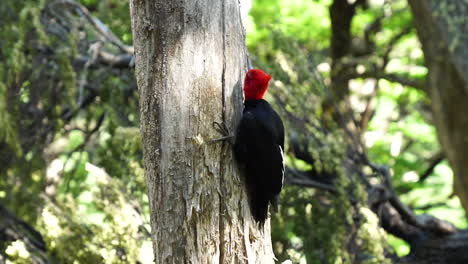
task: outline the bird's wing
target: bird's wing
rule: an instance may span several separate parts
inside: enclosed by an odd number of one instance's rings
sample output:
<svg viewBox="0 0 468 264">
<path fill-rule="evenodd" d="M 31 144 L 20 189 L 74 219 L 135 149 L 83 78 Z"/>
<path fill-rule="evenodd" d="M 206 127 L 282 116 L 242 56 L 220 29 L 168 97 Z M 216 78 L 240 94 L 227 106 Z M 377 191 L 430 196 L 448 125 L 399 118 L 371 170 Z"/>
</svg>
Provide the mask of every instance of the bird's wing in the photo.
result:
<svg viewBox="0 0 468 264">
<path fill-rule="evenodd" d="M 284 134 L 284 131 L 277 131 L 270 119 L 263 116 L 258 110 L 246 111 L 245 110 L 238 127 L 234 148 L 236 158 L 245 168 L 247 182 L 250 194 L 252 214 L 256 220 L 262 222 L 267 218 L 268 202 L 271 202 L 275 210 L 277 206 L 277 201 L 283 184 L 284 166 L 283 148 L 278 142 L 278 134 Z"/>
<path fill-rule="evenodd" d="M 268 185 L 270 191 L 277 192 L 279 193 L 282 184 L 284 169 L 283 147 L 278 144 L 271 127 L 261 122 L 261 119 L 256 119 L 255 112 L 245 111 L 238 126 L 234 148 L 236 157 L 239 162 L 248 166 L 257 179 L 262 179 L 262 183 Z"/>
<path fill-rule="evenodd" d="M 243 113 L 243 115 L 240 121 L 239 125 L 237 129 L 235 142 L 234 147 L 234 151 L 237 159 L 240 163 L 245 164 L 248 162 L 249 154 L 249 145 L 251 144 L 252 138 L 249 131 L 254 131 L 256 128 L 256 123 L 254 115 L 248 111 Z"/>
<path fill-rule="evenodd" d="M 270 169 L 271 177 L 271 189 L 273 193 L 271 194 L 275 195 L 279 194 L 282 188 L 284 179 L 284 173 L 285 167 L 284 158 L 284 154 L 283 150 L 281 146 L 275 144 L 274 148 L 272 150 L 271 171 Z"/>
<path fill-rule="evenodd" d="M 283 146 L 279 144 L 278 134 L 285 134 L 281 131 L 276 131 L 277 127 L 272 126 L 273 122 L 266 123 L 257 121 L 251 125 L 255 125 L 255 129 L 251 130 L 256 132 L 250 133 L 250 144 L 249 151 L 254 154 L 253 158 L 254 166 L 256 169 L 256 174 L 261 178 L 261 182 L 266 190 L 268 190 L 268 195 L 270 201 L 272 199 L 279 194 L 282 188 L 284 171 L 284 159 Z"/>
</svg>

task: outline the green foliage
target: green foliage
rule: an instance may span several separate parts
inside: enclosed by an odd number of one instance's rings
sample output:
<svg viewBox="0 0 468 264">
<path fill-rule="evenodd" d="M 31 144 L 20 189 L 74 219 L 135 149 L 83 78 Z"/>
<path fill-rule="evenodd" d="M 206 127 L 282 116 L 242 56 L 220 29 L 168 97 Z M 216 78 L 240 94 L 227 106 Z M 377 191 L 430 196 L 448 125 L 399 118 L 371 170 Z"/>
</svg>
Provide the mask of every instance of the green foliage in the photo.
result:
<svg viewBox="0 0 468 264">
<path fill-rule="evenodd" d="M 21 201 L 27 200 L 30 195 L 36 195 L 43 183 L 41 168 L 45 163 L 33 157 L 38 153 L 30 146 L 25 146 L 20 137 L 23 125 L 29 126 L 33 123 L 22 120 L 21 109 L 31 103 L 29 97 L 34 95 L 28 92 L 31 83 L 37 81 L 39 72 L 31 63 L 37 54 L 35 49 L 29 43 L 33 37 L 37 37 L 35 44 L 42 45 L 48 42 L 39 21 L 41 10 L 46 1 L 20 3 L 13 1 L 3 1 L 0 10 L 2 14 L 2 22 L 0 22 L 0 61 L 3 61 L 0 65 L 0 146 L 4 146 L 0 151 L 2 167 L 0 171 L 0 189 L 5 191 L 5 196 L 0 199 L 8 204 L 18 212 L 24 213 L 33 218 L 32 213 L 34 206 L 30 204 L 25 204 Z M 9 166 L 13 162 L 13 168 Z M 18 99 L 19 103 L 14 103 Z"/>
<path fill-rule="evenodd" d="M 110 178 L 103 170 L 88 163 L 86 166 L 88 174 L 85 184 L 86 191 L 83 191 L 77 199 L 67 196 L 57 201 L 48 201 L 42 210 L 39 227 L 45 237 L 49 250 L 56 260 L 62 263 L 134 263 L 138 260 L 140 248 L 144 239 L 138 230 L 143 227 L 142 219 L 129 200 L 121 182 Z"/>
<path fill-rule="evenodd" d="M 151 262 L 151 246 L 148 230 L 148 205 L 141 161 L 141 146 L 138 130 L 134 126 L 138 125 L 138 107 L 133 71 L 100 67 L 95 68 L 85 68 L 75 59 L 90 57 L 89 43 L 101 40 L 90 24 L 64 5 L 61 14 L 50 10 L 50 1 L 5 1 L 0 6 L 0 61 L 0 164 L 0 202 L 12 210 L 17 216 L 38 228 L 44 237 L 52 258 L 59 263 L 120 263 Z M 128 1 L 94 1 L 86 1 L 94 15 L 100 15 L 116 34 L 126 42 L 131 44 Z M 8 245 L 8 260 L 17 263 L 30 263 L 30 256 L 25 255 L 18 241 Z M 82 105 L 85 98 L 91 98 L 95 103 Z M 117 49 L 104 44 L 102 48 L 111 52 Z"/>
<path fill-rule="evenodd" d="M 118 127 L 113 130 L 113 135 L 105 134 L 98 138 L 98 142 L 93 143 L 94 147 L 85 152 L 62 156 L 52 162 L 56 166 L 63 169 L 64 178 L 58 181 L 56 200 L 47 199 L 38 222 L 39 229 L 44 236 L 49 249 L 54 258 L 63 263 L 134 263 L 138 260 L 142 263 L 149 263 L 152 255 L 150 244 L 148 217 L 149 213 L 143 174 L 143 170 L 141 166 L 141 146 L 138 128 L 128 128 Z M 84 139 L 83 133 L 79 131 L 73 131 L 68 137 L 57 140 L 68 143 L 62 147 L 69 152 L 82 144 Z M 100 167 L 93 165 L 90 160 L 100 163 Z M 106 171 L 116 173 L 111 177 Z"/>
<path fill-rule="evenodd" d="M 306 48 L 278 32 L 272 32 L 274 43 L 283 49 L 273 50 L 265 56 L 271 60 L 260 60 L 259 64 L 275 77 L 269 96 L 277 103 L 277 107 L 284 120 L 291 137 L 300 142 L 309 142 L 307 149 L 315 162 L 311 165 L 289 154 L 287 158 L 287 165 L 292 168 L 297 168 L 303 170 L 313 170 L 329 177 L 326 181 L 333 182 L 338 188 L 338 194 L 319 194 L 312 190 L 300 189 L 296 187 L 289 186 L 283 189 L 280 214 L 275 215 L 272 230 L 272 237 L 279 261 L 289 259 L 296 263 L 305 260 L 309 263 L 352 263 L 353 256 L 347 253 L 348 230 L 349 226 L 358 226 L 356 233 L 359 242 L 358 246 L 362 253 L 368 256 L 367 263 L 383 263 L 387 261 L 382 253 L 385 247 L 385 236 L 379 228 L 375 221 L 367 220 L 368 216 L 356 208 L 352 207 L 348 199 L 350 193 L 365 204 L 365 192 L 358 184 L 350 182 L 343 173 L 336 175 L 330 174 L 342 166 L 341 162 L 344 155 L 345 143 L 342 139 L 343 135 L 337 129 L 337 125 L 323 117 L 322 102 L 327 96 L 327 89 L 315 69 L 319 56 L 309 56 Z M 365 219 L 360 223 L 354 223 L 354 217 Z M 294 113 L 294 117 L 286 118 L 290 113 Z M 297 122 L 297 120 L 307 120 L 307 123 Z"/>
<path fill-rule="evenodd" d="M 148 199 L 146 193 L 146 186 L 144 180 L 142 149 L 139 128 L 133 127 L 123 128 L 125 127 L 118 127 L 115 131 L 114 136 L 105 139 L 97 152 L 97 164 L 108 171 L 112 171 L 113 178 L 116 178 L 126 183 L 126 189 L 128 193 L 132 193 L 133 197 L 139 200 L 139 204 L 144 205 L 146 216 L 148 213 Z"/>
<path fill-rule="evenodd" d="M 358 240 L 357 242 L 361 252 L 363 252 L 361 257 L 364 264 L 389 264 L 393 262 L 385 257 L 386 253 L 390 250 L 386 248 L 387 238 L 387 234 L 379 225 L 379 220 L 377 216 L 368 208 L 362 207 L 360 210 L 360 214 L 363 218 L 363 222 L 357 233 Z"/>
<path fill-rule="evenodd" d="M 427 104 L 425 95 L 421 92 L 382 81 L 381 85 L 377 111 L 370 125 L 370 130 L 366 136 L 369 148 L 369 155 L 375 162 L 391 165 L 393 172 L 393 181 L 395 188 L 399 193 L 404 202 L 414 208 L 421 208 L 432 204 L 447 203 L 447 205 L 427 210 L 418 210 L 419 213 L 430 213 L 440 218 L 448 220 L 460 227 L 466 227 L 466 222 L 463 211 L 457 198 L 449 198 L 452 193 L 453 179 L 452 173 L 446 162 L 440 163 L 429 177 L 423 182 L 419 181 L 421 176 L 429 167 L 432 157 L 441 150 L 437 140 L 435 128 L 426 120 L 430 115 L 423 104 Z"/>
<path fill-rule="evenodd" d="M 78 14 L 65 10 L 62 18 L 76 21 L 66 30 L 52 23 L 51 14 L 43 10 L 50 1 L 25 1 L 3 0 L 0 9 L 0 139 L 0 202 L 40 230 L 45 239 L 52 258 L 60 263 L 151 263 L 151 255 L 148 219 L 149 212 L 143 173 L 142 148 L 138 128 L 138 101 L 132 70 L 107 67 L 85 68 L 76 62 L 76 58 L 91 57 L 88 44 L 98 42 L 103 38 Z M 365 207 L 367 193 L 359 183 L 351 181 L 342 173 L 335 175 L 328 173 L 344 166 L 341 162 L 345 151 L 343 136 L 324 111 L 323 101 L 331 97 L 329 48 L 331 35 L 328 9 L 332 1 L 292 0 L 253 1 L 249 17 L 244 23 L 247 29 L 247 43 L 254 65 L 271 73 L 273 78 L 267 100 L 274 102 L 287 127 L 288 137 L 302 143 L 315 162 L 311 164 L 287 152 L 287 166 L 304 171 L 320 174 L 324 181 L 334 183 L 338 190 L 337 195 L 295 186 L 286 186 L 282 194 L 280 212 L 274 216 L 272 230 L 273 246 L 280 262 L 289 259 L 295 263 L 386 263 L 387 238 L 400 256 L 406 254 L 409 248 L 402 240 L 386 235 L 379 226 L 377 217 Z M 358 122 L 363 109 L 369 101 L 375 112 L 363 136 L 371 161 L 392 167 L 393 185 L 404 201 L 420 213 L 430 213 L 453 222 L 459 227 L 468 226 L 457 198 L 449 198 L 452 192 L 452 174 L 447 162 L 440 163 L 425 181 L 419 181 L 433 157 L 440 149 L 428 109 L 430 104 L 422 91 L 381 80 L 369 91 L 368 79 L 354 79 L 351 84 L 350 97 Z M 405 0 L 394 0 L 382 5 L 375 1 L 366 9 L 358 8 L 351 29 L 354 41 L 364 38 L 369 24 L 381 18 L 380 31 L 368 35 L 375 43 L 372 55 L 355 64 L 368 70 L 371 63 L 381 65 L 392 40 L 411 25 L 411 15 Z M 385 72 L 423 81 L 427 73 L 414 29 L 393 44 Z M 132 43 L 128 2 L 116 0 L 80 0 L 93 14 L 101 20 L 127 45 Z M 19 240 L 7 245 L 7 258 L 15 263 L 29 263 L 30 256 Z M 349 231 L 354 235 L 354 247 L 361 254 L 358 260 L 346 250 Z M 82 107 L 80 99 L 94 94 L 91 104 Z M 116 47 L 103 43 L 105 51 L 118 52 Z M 348 200 L 349 194 L 357 199 L 356 205 Z M 434 203 L 447 203 L 437 207 L 429 207 Z"/>
<path fill-rule="evenodd" d="M 405 256 L 410 253 L 410 248 L 408 244 L 404 241 L 394 236 L 390 235 L 388 235 L 388 242 L 391 244 L 398 256 L 403 257 L 401 256 Z"/>
<path fill-rule="evenodd" d="M 322 263 L 326 264 L 339 263 L 351 263 L 351 257 L 346 249 L 346 240 L 347 226 L 351 224 L 351 216 L 352 212 L 347 210 L 351 207 L 344 192 L 342 192 L 339 197 L 321 197 L 319 203 L 312 204 L 312 213 L 309 217 L 310 221 L 310 225 L 302 233 L 307 230 L 313 230 L 313 232 L 306 241 L 304 251 L 306 255 L 307 263 Z M 347 186 L 341 186 L 343 191 Z"/>
<path fill-rule="evenodd" d="M 256 56 L 260 56 L 273 50 L 278 50 L 278 47 L 272 37 L 274 38 L 273 32 L 278 31 L 283 33 L 286 39 L 293 39 L 302 45 L 319 50 L 327 48 L 329 44 L 330 33 L 329 29 L 330 25 L 330 20 L 326 14 L 328 5 L 332 1 L 313 1 L 295 0 L 291 1 L 285 0 L 259 0 L 254 2 L 250 11 L 250 17 L 246 24 L 247 36 L 247 44 L 250 50 L 255 49 L 256 51 L 252 53 Z"/>
<path fill-rule="evenodd" d="M 1 13 L 10 14 L 3 17 L 0 26 L 1 51 L 0 56 L 2 63 L 0 66 L 0 121 L 2 125 L 2 129 L 0 129 L 0 141 L 9 145 L 16 155 L 21 155 L 22 151 L 17 135 L 17 123 L 13 121 L 15 113 L 19 110 L 14 105 L 8 104 L 8 99 L 15 94 L 8 88 L 12 86 L 23 86 L 27 81 L 22 80 L 21 72 L 31 70 L 30 66 L 27 62 L 28 59 L 26 54 L 31 52 L 30 48 L 26 45 L 28 34 L 32 31 L 42 32 L 41 26 L 34 23 L 28 23 L 32 20 L 37 23 L 40 13 L 40 9 L 44 4 L 44 0 L 34 6 L 30 3 L 24 6 L 19 5 L 13 1 L 5 1 L 0 9 Z M 19 15 L 12 15 L 14 13 Z M 33 53 L 29 58 L 35 54 Z M 36 30 L 35 26 L 38 26 Z"/>
<path fill-rule="evenodd" d="M 5 254 L 8 258 L 10 260 L 14 263 L 17 264 L 30 264 L 31 262 L 31 255 L 29 251 L 28 251 L 24 242 L 19 240 L 11 242 L 7 246 L 5 252 Z"/>
<path fill-rule="evenodd" d="M 328 97 L 332 91 L 325 87 L 330 83 L 330 59 L 324 51 L 330 44 L 330 21 L 328 15 L 329 1 L 296 1 L 285 3 L 278 1 L 254 1 L 247 26 L 247 42 L 255 67 L 263 68 L 273 75 L 273 82 L 268 97 L 276 102 L 276 106 L 286 123 L 290 136 L 301 142 L 328 141 L 321 128 L 334 129 L 321 121 L 323 97 Z M 438 217 L 451 221 L 462 227 L 467 226 L 458 198 L 448 198 L 452 190 L 452 176 L 449 168 L 443 163 L 438 165 L 426 181 L 418 182 L 419 177 L 426 171 L 432 157 L 440 151 L 434 127 L 431 123 L 430 105 L 424 92 L 380 79 L 373 96 L 367 80 L 355 79 L 351 84 L 353 108 L 359 114 L 369 101 L 374 110 L 368 129 L 362 133 L 369 150 L 369 158 L 374 162 L 392 167 L 393 183 L 404 202 L 415 208 L 421 208 L 436 203 L 448 201 L 448 206 L 442 206 L 427 210 L 417 210 L 418 213 L 433 213 Z M 423 65 L 423 55 L 412 25 L 411 14 L 406 1 L 398 0 L 381 4 L 371 1 L 367 9 L 358 8 L 352 22 L 351 32 L 355 40 L 366 37 L 365 33 L 371 24 L 379 20 L 379 30 L 367 36 L 375 43 L 372 57 L 366 57 L 361 63 L 365 70 L 373 68 L 366 63 L 374 63 L 379 66 L 385 62 L 382 58 L 388 54 L 388 63 L 385 68 L 386 72 L 398 74 L 409 79 L 424 80 L 428 71 Z M 342 219 L 335 219 L 337 209 L 329 204 L 323 209 L 322 204 L 316 202 L 314 192 L 287 186 L 282 196 L 284 206 L 273 222 L 273 239 L 276 252 L 280 260 L 291 259 L 295 264 L 306 258 L 308 263 L 314 263 L 324 252 L 312 253 L 315 248 L 324 248 L 323 243 L 330 243 L 330 248 L 338 248 L 333 246 L 333 238 L 327 237 L 327 232 L 340 236 L 337 227 L 344 223 Z M 363 252 L 370 252 L 369 256 L 382 256 L 387 237 L 376 224 L 374 217 L 360 209 L 360 213 L 365 220 L 358 231 Z M 329 145 L 312 145 L 307 147 L 315 163 L 311 165 L 288 154 L 287 165 L 306 171 L 327 169 L 336 154 Z M 389 240 L 399 255 L 407 254 L 407 245 L 394 237 Z M 305 127 L 297 127 L 296 118 L 312 124 Z M 369 258 L 365 263 L 384 263 L 384 259 Z M 318 69 L 325 80 L 325 84 L 314 77 Z M 310 247 L 314 237 L 320 237 L 322 242 Z M 406 31 L 404 35 L 396 41 L 395 37 Z M 327 252 L 326 256 L 333 256 L 335 252 Z M 294 113 L 294 118 L 287 113 Z"/>
</svg>

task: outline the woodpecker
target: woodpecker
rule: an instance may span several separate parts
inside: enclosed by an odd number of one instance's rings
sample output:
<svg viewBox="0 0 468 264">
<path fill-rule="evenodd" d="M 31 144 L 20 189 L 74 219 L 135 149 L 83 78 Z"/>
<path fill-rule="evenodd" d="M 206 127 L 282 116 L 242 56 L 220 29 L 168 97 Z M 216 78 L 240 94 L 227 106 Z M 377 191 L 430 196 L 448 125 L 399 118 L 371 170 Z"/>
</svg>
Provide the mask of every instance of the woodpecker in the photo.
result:
<svg viewBox="0 0 468 264">
<path fill-rule="evenodd" d="M 269 202 L 277 212 L 279 196 L 283 184 L 284 174 L 284 127 L 279 115 L 275 112 L 267 101 L 263 99 L 268 87 L 271 76 L 258 69 L 252 69 L 247 72 L 244 82 L 244 93 L 245 97 L 243 114 L 237 129 L 234 147 L 235 158 L 244 170 L 250 203 L 251 212 L 255 221 L 263 225 L 268 216 L 268 210 Z"/>
</svg>

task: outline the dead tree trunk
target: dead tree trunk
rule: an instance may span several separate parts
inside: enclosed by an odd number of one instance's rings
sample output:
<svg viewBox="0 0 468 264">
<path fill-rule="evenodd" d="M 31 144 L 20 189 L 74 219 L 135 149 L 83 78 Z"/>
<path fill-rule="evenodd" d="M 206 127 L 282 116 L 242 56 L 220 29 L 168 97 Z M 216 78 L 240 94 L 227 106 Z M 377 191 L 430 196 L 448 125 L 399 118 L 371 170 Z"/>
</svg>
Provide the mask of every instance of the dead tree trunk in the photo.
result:
<svg viewBox="0 0 468 264">
<path fill-rule="evenodd" d="M 155 263 L 273 263 L 273 256 L 268 222 L 264 231 L 260 231 L 251 218 L 243 182 L 233 160 L 231 147 L 228 142 L 210 143 L 211 139 L 223 136 L 213 127 L 213 122 L 223 122 L 233 132 L 240 116 L 242 105 L 242 80 L 247 68 L 243 29 L 240 17 L 238 2 L 234 0 L 222 1 L 201 1 L 131 0 L 130 4 L 136 61 L 136 74 L 140 95 L 141 131 L 144 148 L 145 173 L 149 194 Z"/>
</svg>

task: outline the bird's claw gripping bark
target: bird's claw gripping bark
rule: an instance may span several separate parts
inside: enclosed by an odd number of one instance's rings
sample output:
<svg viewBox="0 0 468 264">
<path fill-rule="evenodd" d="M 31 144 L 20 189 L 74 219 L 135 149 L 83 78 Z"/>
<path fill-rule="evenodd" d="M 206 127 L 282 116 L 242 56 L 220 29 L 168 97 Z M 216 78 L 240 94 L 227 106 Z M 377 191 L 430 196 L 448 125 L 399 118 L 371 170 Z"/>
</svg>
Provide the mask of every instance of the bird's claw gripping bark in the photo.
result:
<svg viewBox="0 0 468 264">
<path fill-rule="evenodd" d="M 225 124 L 224 122 L 218 123 L 220 122 L 213 121 L 213 127 L 220 133 L 225 136 L 226 136 L 230 135 L 229 130 Z"/>
<path fill-rule="evenodd" d="M 213 143 L 221 141 L 228 140 L 228 142 L 232 143 L 231 140 L 234 136 L 232 135 L 227 127 L 224 122 L 219 122 L 213 121 L 213 125 L 214 129 L 218 131 L 219 133 L 223 135 L 223 137 L 218 138 L 210 140 L 209 143 Z"/>
</svg>

